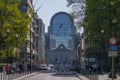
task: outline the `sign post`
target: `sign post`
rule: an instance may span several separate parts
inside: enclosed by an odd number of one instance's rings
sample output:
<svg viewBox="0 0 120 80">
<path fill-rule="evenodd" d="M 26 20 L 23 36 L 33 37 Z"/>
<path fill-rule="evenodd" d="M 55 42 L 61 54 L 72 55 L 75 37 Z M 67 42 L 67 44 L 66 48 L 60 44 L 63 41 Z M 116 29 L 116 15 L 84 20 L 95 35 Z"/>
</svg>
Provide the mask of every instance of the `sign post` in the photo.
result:
<svg viewBox="0 0 120 80">
<path fill-rule="evenodd" d="M 118 41 L 117 37 L 113 36 L 112 35 L 109 39 L 108 44 L 109 42 L 109 47 L 108 56 L 111 57 L 112 57 L 112 80 L 114 80 L 114 78 L 116 77 L 115 70 L 114 64 L 115 66 L 114 61 L 114 57 L 117 57 L 118 54 L 117 49 L 117 45 Z"/>
</svg>

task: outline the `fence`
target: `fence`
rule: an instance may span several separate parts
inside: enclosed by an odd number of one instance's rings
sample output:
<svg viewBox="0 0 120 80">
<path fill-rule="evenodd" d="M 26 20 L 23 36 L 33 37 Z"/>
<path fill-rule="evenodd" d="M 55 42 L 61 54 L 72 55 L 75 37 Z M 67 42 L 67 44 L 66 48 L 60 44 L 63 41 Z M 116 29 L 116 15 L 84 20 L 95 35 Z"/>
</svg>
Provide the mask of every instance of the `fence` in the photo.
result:
<svg viewBox="0 0 120 80">
<path fill-rule="evenodd" d="M 8 80 L 8 75 L 7 75 L 5 70 L 5 66 L 0 66 L 0 80 Z"/>
</svg>

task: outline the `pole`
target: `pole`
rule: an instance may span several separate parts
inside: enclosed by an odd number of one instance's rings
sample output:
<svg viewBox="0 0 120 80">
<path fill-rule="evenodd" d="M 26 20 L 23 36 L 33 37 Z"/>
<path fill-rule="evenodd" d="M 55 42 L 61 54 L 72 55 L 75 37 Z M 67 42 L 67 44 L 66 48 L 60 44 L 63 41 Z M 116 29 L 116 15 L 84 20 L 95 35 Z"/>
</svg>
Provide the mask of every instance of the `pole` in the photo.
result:
<svg viewBox="0 0 120 80">
<path fill-rule="evenodd" d="M 114 57 L 112 57 L 112 80 L 114 80 L 114 74 L 115 76 L 114 71 Z"/>
<path fill-rule="evenodd" d="M 8 60 L 8 52 L 9 48 L 9 44 L 10 43 L 6 44 L 6 63 L 10 62 Z M 7 38 L 10 34 L 10 30 L 8 28 L 6 32 L 7 34 Z"/>
<path fill-rule="evenodd" d="M 32 56 L 32 50 L 30 50 L 30 68 L 31 66 L 30 71 L 30 75 L 32 71 L 32 58 L 31 60 Z"/>
<path fill-rule="evenodd" d="M 105 55 L 103 55 L 105 51 L 105 49 L 104 44 L 105 46 L 104 42 L 103 33 L 104 33 L 104 29 L 101 29 L 102 37 L 101 35 L 102 41 L 102 45 L 103 51 L 101 53 L 101 74 L 103 74 L 103 60 L 104 62 L 103 56 Z"/>
<path fill-rule="evenodd" d="M 101 74 L 103 74 L 103 53 L 101 53 Z"/>
<path fill-rule="evenodd" d="M 32 71 L 32 62 L 31 58 L 32 54 L 32 51 L 31 46 L 32 48 L 31 41 L 31 36 L 32 38 L 31 33 L 32 33 L 31 30 L 31 25 L 30 28 L 30 68 L 31 66 L 30 71 L 30 75 Z"/>
<path fill-rule="evenodd" d="M 25 58 L 26 62 L 27 60 L 27 46 L 28 48 L 27 43 L 27 39 L 26 42 L 26 47 Z"/>
<path fill-rule="evenodd" d="M 16 60 L 18 60 L 18 48 L 17 44 L 19 35 L 17 33 L 16 35 L 16 53 L 15 57 L 16 55 Z"/>
<path fill-rule="evenodd" d="M 103 53 L 101 53 L 101 74 L 103 74 L 103 59 L 102 61 L 103 57 Z"/>
</svg>

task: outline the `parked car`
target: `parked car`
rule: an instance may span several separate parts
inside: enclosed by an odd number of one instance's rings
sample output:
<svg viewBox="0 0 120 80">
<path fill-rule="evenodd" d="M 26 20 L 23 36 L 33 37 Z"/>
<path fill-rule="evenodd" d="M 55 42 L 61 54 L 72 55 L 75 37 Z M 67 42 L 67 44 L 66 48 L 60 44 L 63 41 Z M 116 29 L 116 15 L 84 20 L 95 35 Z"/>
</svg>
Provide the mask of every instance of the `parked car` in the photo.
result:
<svg viewBox="0 0 120 80">
<path fill-rule="evenodd" d="M 49 64 L 48 67 L 49 67 L 49 71 L 53 72 L 56 71 L 54 65 L 53 64 Z"/>
<path fill-rule="evenodd" d="M 48 66 L 45 64 L 41 64 L 40 69 L 41 70 L 48 70 Z"/>
</svg>

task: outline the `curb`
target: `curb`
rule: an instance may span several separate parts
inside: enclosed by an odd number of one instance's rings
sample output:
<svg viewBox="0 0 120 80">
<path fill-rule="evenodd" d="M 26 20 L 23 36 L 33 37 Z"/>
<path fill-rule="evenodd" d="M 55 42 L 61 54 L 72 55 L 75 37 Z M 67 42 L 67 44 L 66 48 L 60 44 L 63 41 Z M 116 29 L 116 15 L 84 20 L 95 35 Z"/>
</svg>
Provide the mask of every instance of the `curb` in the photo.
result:
<svg viewBox="0 0 120 80">
<path fill-rule="evenodd" d="M 90 80 L 90 79 L 81 74 L 77 73 L 78 72 L 73 72 L 74 76 L 75 74 L 76 76 L 77 77 L 81 80 Z"/>
<path fill-rule="evenodd" d="M 81 80 L 82 80 L 77 74 L 76 72 L 72 72 L 73 74 Z"/>
<path fill-rule="evenodd" d="M 11 80 L 22 80 L 35 75 L 39 73 L 30 73 L 32 74 L 24 75 L 24 76 L 13 79 Z"/>
</svg>

